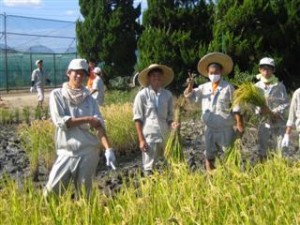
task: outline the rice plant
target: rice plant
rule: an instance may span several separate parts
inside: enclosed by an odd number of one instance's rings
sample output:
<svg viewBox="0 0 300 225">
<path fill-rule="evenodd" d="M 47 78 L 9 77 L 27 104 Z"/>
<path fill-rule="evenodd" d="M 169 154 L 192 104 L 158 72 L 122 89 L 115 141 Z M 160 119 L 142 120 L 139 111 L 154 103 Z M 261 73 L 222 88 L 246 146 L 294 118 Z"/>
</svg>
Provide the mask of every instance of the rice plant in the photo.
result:
<svg viewBox="0 0 300 225">
<path fill-rule="evenodd" d="M 249 82 L 248 82 L 240 85 L 236 91 L 234 92 L 233 101 L 233 106 L 239 106 L 242 108 L 247 108 L 252 105 L 252 106 L 265 107 L 266 105 L 266 101 L 264 96 L 262 92 L 253 84 Z"/>
<path fill-rule="evenodd" d="M 101 112 L 104 118 L 108 137 L 112 143 L 112 146 L 118 151 L 122 152 L 132 150 L 137 148 L 137 137 L 134 124 L 132 120 L 133 116 L 132 109 L 132 103 L 126 103 L 124 104 L 114 104 L 107 106 L 101 107 Z"/>
<path fill-rule="evenodd" d="M 180 162 L 184 161 L 184 157 L 182 144 L 180 132 L 180 126 L 175 129 L 172 130 L 168 139 L 166 143 L 165 148 L 164 154 L 167 160 L 171 162 Z M 185 99 L 182 95 L 177 101 L 176 105 L 175 110 L 174 122 L 176 122 L 180 124 L 182 111 L 185 104 Z"/>
<path fill-rule="evenodd" d="M 30 161 L 31 173 L 34 180 L 37 180 L 39 169 L 39 160 L 43 161 L 48 169 L 49 171 L 55 158 L 54 139 L 54 125 L 49 121 L 34 121 L 29 125 L 24 123 L 19 125 L 18 129 L 18 133 L 20 137 L 22 145 L 27 153 Z"/>
<path fill-rule="evenodd" d="M 282 159 L 276 157 L 263 164 L 259 164 L 243 173 L 226 166 L 219 166 L 211 176 L 204 172 L 190 172 L 186 166 L 178 165 L 169 169 L 160 174 L 155 174 L 150 178 L 139 178 L 137 187 L 131 181 L 130 185 L 126 186 L 113 198 L 106 196 L 99 191 L 95 182 L 92 196 L 89 200 L 82 198 L 74 201 L 71 197 L 71 191 L 57 198 L 50 198 L 45 201 L 42 195 L 42 190 L 36 187 L 29 181 L 20 186 L 14 181 L 0 181 L 4 187 L 0 193 L 0 216 L 2 224 L 28 224 L 32 225 L 55 224 L 128 224 L 222 224 L 226 225 L 251 224 L 265 225 L 270 224 L 280 224 L 287 225 L 300 223 L 300 163 L 288 163 Z"/>
</svg>

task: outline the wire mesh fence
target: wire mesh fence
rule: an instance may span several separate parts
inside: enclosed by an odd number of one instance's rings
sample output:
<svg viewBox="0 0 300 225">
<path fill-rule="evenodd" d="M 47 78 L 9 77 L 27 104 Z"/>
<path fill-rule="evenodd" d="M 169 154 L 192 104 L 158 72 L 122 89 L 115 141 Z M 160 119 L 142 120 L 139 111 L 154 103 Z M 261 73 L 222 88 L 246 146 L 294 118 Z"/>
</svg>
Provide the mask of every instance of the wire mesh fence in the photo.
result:
<svg viewBox="0 0 300 225">
<path fill-rule="evenodd" d="M 5 91 L 23 89 L 29 87 L 31 83 L 31 73 L 36 67 L 34 62 L 38 59 L 43 59 L 44 69 L 52 82 L 49 84 L 53 87 L 59 86 L 66 78 L 65 74 L 67 66 L 70 60 L 77 57 L 76 48 L 76 33 L 75 35 L 76 24 L 72 22 L 24 17 L 0 14 L 0 51 L 1 55 L 0 60 L 0 91 L 7 90 Z"/>
</svg>

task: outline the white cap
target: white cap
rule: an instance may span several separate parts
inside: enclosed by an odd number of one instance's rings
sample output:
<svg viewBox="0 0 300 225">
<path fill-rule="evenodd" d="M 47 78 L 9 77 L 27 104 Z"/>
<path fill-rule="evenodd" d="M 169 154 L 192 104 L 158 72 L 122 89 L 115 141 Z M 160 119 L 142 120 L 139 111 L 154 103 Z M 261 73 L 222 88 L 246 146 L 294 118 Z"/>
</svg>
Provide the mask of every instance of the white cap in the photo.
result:
<svg viewBox="0 0 300 225">
<path fill-rule="evenodd" d="M 87 74 L 88 72 L 88 64 L 86 60 L 84 59 L 74 59 L 69 63 L 68 70 L 68 71 L 73 70 L 84 70 Z"/>
<path fill-rule="evenodd" d="M 38 59 L 38 61 L 37 59 L 35 63 L 36 67 L 39 63 L 43 63 L 43 60 L 41 59 Z"/>
<path fill-rule="evenodd" d="M 97 67 L 95 67 L 93 71 L 95 74 L 101 74 L 102 71 L 101 68 Z"/>
<path fill-rule="evenodd" d="M 259 63 L 259 66 L 266 65 L 271 66 L 275 68 L 275 64 L 274 59 L 266 57 L 264 58 L 262 58 Z"/>
</svg>

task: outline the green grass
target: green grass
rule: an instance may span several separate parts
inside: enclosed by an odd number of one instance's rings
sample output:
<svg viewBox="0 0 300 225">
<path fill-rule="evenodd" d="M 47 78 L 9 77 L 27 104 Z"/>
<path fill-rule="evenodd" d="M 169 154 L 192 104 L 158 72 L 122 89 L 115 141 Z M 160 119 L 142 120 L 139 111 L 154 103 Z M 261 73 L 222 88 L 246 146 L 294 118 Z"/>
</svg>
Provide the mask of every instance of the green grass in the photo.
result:
<svg viewBox="0 0 300 225">
<path fill-rule="evenodd" d="M 300 224 L 300 164 L 289 164 L 281 158 L 275 157 L 263 164 L 259 164 L 252 168 L 248 168 L 245 172 L 241 172 L 235 167 L 220 165 L 211 175 L 200 171 L 191 173 L 184 165 L 175 166 L 161 174 L 154 174 L 153 178 L 139 178 L 139 188 L 135 188 L 134 185 L 124 186 L 121 192 L 112 198 L 102 195 L 95 185 L 91 200 L 80 199 L 75 201 L 70 199 L 70 192 L 57 199 L 50 199 L 45 203 L 40 189 L 33 186 L 30 182 L 21 187 L 12 181 L 8 181 L 5 188 L 0 191 L 0 216 L 2 224 L 116 224 L 231 224 L 256 224 L 260 225 L 269 224 Z"/>
<path fill-rule="evenodd" d="M 112 104 L 121 104 L 131 102 L 133 102 L 136 95 L 138 91 L 138 88 L 136 88 L 129 91 L 111 90 L 110 90 L 106 92 L 105 93 L 104 105 L 107 106 L 111 105 Z"/>
</svg>

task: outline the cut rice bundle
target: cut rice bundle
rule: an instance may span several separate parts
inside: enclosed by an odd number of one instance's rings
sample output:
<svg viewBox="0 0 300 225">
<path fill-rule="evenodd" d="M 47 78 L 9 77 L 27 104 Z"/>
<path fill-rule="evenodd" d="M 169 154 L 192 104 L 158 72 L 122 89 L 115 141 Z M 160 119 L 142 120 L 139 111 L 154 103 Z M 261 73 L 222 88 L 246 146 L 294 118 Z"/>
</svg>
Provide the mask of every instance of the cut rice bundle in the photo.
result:
<svg viewBox="0 0 300 225">
<path fill-rule="evenodd" d="M 180 126 L 175 129 L 172 129 L 172 130 L 168 139 L 166 143 L 165 148 L 164 154 L 167 160 L 171 162 L 175 162 L 175 163 L 184 161 L 184 157 L 182 143 L 180 132 Z M 181 121 L 181 115 L 185 102 L 185 98 L 181 96 L 177 101 L 177 102 L 175 110 L 174 122 L 180 123 Z"/>
<path fill-rule="evenodd" d="M 239 167 L 241 166 L 242 158 L 241 152 L 242 150 L 242 142 L 240 138 L 237 138 L 226 150 L 224 156 L 224 163 L 227 165 L 233 165 Z"/>
<path fill-rule="evenodd" d="M 253 84 L 249 82 L 243 84 L 241 84 L 235 92 L 234 91 L 233 98 L 233 106 L 238 106 L 245 109 L 245 108 L 249 108 L 249 105 L 252 105 L 260 107 L 265 107 L 266 105 L 266 101 L 264 96 L 262 92 Z"/>
</svg>

